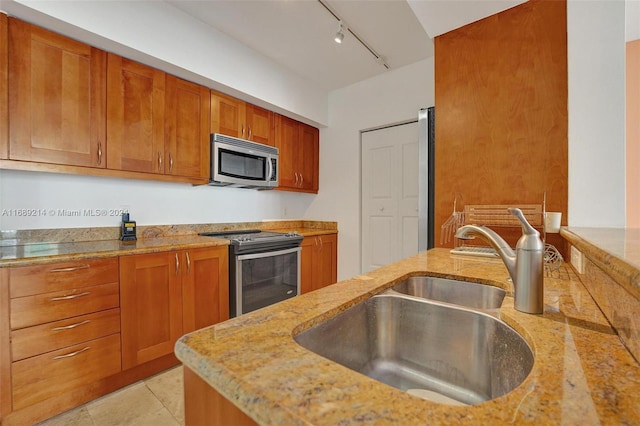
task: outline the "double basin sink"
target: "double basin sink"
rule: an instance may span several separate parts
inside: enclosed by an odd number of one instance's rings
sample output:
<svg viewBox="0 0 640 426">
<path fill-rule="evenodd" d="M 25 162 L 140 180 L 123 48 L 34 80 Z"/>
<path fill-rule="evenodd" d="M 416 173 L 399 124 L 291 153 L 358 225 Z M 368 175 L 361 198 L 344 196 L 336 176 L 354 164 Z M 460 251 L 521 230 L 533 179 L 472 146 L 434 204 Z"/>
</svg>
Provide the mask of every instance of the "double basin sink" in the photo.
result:
<svg viewBox="0 0 640 426">
<path fill-rule="evenodd" d="M 533 365 L 533 352 L 524 339 L 514 330 L 498 318 L 498 311 L 505 296 L 504 290 L 496 287 L 468 282 L 430 277 L 412 277 L 293 337 L 296 342 L 307 349 L 362 374 L 416 396 L 439 403 L 453 405 L 473 405 L 505 395 L 516 387 L 527 377 Z"/>
</svg>

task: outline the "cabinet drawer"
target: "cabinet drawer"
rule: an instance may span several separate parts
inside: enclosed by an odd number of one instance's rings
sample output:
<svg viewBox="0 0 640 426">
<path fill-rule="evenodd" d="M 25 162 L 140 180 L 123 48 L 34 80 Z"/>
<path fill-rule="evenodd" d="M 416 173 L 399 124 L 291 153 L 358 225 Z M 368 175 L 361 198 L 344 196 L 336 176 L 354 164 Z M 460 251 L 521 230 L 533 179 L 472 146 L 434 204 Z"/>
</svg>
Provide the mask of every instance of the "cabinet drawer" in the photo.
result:
<svg viewBox="0 0 640 426">
<path fill-rule="evenodd" d="M 11 298 L 23 297 L 33 295 L 73 289 L 111 283 L 117 283 L 119 278 L 118 259 L 116 257 L 103 259 L 91 259 L 73 262 L 66 262 L 44 265 L 11 268 L 9 273 L 10 293 Z"/>
<path fill-rule="evenodd" d="M 56 351 L 12 363 L 13 393 L 13 407 L 15 411 L 38 402 L 120 372 L 121 368 L 120 334 L 118 333 Z"/>
<path fill-rule="evenodd" d="M 16 330 L 11 333 L 12 345 L 12 359 L 16 361 L 87 341 L 108 335 L 120 332 L 120 309 L 116 308 L 95 313 Z"/>
<path fill-rule="evenodd" d="M 11 314 L 10 312 L 11 329 L 17 329 L 63 319 L 117 307 L 119 306 L 119 282 L 115 283 L 37 295 L 18 298 L 10 300 Z"/>
</svg>

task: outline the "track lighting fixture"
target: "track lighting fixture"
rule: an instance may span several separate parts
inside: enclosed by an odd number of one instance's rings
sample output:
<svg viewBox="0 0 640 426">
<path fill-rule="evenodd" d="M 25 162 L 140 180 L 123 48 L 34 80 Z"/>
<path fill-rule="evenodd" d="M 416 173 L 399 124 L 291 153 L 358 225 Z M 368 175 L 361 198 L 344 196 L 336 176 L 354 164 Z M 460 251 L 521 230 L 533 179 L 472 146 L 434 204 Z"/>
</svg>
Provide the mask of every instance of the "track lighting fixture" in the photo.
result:
<svg viewBox="0 0 640 426">
<path fill-rule="evenodd" d="M 338 30 L 334 37 L 334 41 L 339 44 L 341 44 L 344 38 L 344 31 L 347 31 L 364 47 L 374 56 L 376 61 L 387 69 L 390 69 L 390 66 L 386 63 L 385 59 L 374 50 L 360 37 L 354 32 L 354 30 L 344 25 L 342 20 L 332 8 L 327 4 L 325 0 L 317 0 L 338 22 Z"/>
<path fill-rule="evenodd" d="M 338 30 L 336 34 L 335 33 L 334 41 L 339 44 L 341 44 L 344 38 L 343 26 L 342 21 L 339 21 L 338 24 Z"/>
</svg>

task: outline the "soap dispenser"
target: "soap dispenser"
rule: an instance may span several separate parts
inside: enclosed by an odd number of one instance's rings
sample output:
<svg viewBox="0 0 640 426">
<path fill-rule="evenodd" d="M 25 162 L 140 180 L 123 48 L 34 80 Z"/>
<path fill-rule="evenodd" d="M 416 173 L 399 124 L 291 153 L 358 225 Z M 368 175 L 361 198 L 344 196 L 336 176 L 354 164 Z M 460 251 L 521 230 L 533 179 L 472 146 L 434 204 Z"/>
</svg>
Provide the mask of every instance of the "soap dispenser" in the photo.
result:
<svg viewBox="0 0 640 426">
<path fill-rule="evenodd" d="M 122 213 L 121 236 L 121 241 L 136 241 L 136 222 L 131 220 L 130 219 L 129 213 Z"/>
</svg>

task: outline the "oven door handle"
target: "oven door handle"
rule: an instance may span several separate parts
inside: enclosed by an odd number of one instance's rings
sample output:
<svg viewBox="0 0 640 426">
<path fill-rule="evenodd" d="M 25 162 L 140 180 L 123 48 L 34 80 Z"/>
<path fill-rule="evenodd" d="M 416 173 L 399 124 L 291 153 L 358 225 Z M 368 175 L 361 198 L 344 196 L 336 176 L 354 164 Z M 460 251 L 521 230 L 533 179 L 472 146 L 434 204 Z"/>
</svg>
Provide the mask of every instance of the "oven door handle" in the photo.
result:
<svg viewBox="0 0 640 426">
<path fill-rule="evenodd" d="M 301 247 L 296 247 L 294 248 L 276 251 L 269 251 L 260 253 L 246 254 L 242 255 L 238 255 L 236 259 L 239 261 L 253 259 L 257 259 L 261 258 L 278 256 L 297 252 L 301 251 Z"/>
</svg>

